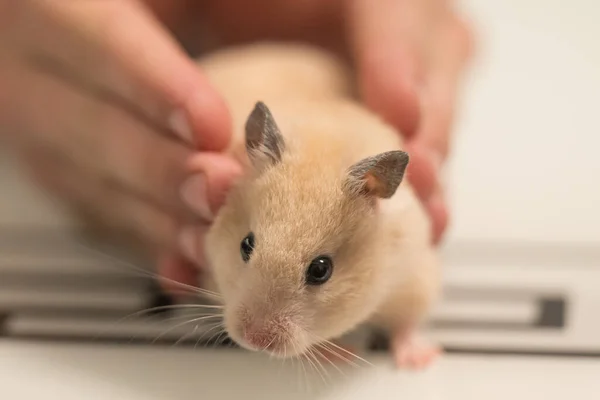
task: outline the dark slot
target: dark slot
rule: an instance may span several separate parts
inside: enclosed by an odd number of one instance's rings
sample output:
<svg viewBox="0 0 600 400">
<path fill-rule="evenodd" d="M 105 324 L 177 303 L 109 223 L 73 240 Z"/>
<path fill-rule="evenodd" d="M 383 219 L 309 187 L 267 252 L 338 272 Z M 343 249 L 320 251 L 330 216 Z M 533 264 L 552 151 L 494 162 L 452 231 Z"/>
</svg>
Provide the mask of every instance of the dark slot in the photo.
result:
<svg viewBox="0 0 600 400">
<path fill-rule="evenodd" d="M 516 322 L 513 323 L 509 322 L 483 321 L 447 320 L 439 320 L 437 321 L 433 321 L 428 325 L 432 328 L 437 329 L 466 329 L 489 330 L 516 331 L 522 331 L 531 330 L 532 326 L 531 324 Z"/>
<path fill-rule="evenodd" d="M 547 328 L 556 328 L 558 329 L 566 327 L 566 310 L 567 306 L 565 298 L 543 298 L 539 300 L 540 310 L 540 314 L 535 324 L 536 327 Z"/>
<path fill-rule="evenodd" d="M 23 334 L 19 335 L 12 335 L 8 336 L 11 340 L 27 342 L 61 343 L 72 344 L 87 344 L 117 346 L 137 346 L 146 347 L 150 346 L 187 347 L 199 349 L 210 347 L 219 348 L 240 348 L 229 336 L 217 335 L 213 338 L 205 339 L 199 341 L 193 338 L 180 340 L 161 338 L 152 343 L 152 339 L 145 339 L 132 337 L 112 336 L 97 337 L 74 335 L 60 335 L 28 334 Z"/>
<path fill-rule="evenodd" d="M 6 335 L 6 324 L 8 320 L 9 316 L 8 312 L 0 312 L 0 337 Z"/>
<path fill-rule="evenodd" d="M 174 300 L 154 282 L 150 286 L 148 290 L 150 297 L 148 308 L 151 310 L 146 313 L 150 315 L 161 314 L 170 315 L 174 310 L 171 308 L 166 308 L 175 304 Z M 156 310 L 157 307 L 166 307 L 161 309 Z"/>
</svg>

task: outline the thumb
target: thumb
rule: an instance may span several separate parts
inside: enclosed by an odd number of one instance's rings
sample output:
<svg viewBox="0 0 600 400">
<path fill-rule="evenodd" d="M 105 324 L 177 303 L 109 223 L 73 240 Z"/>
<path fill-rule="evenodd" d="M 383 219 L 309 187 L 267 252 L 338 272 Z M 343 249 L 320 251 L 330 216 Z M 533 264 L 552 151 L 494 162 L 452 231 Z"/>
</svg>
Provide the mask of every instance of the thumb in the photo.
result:
<svg viewBox="0 0 600 400">
<path fill-rule="evenodd" d="M 17 16 L 20 20 L 14 29 L 22 29 L 15 37 L 22 41 L 20 48 L 36 56 L 30 58 L 45 67 L 50 66 L 61 77 L 99 94 L 104 98 L 118 103 L 150 123 L 160 131 L 175 132 L 182 139 L 202 150 L 222 150 L 228 143 L 231 129 L 228 110 L 224 102 L 206 78 L 165 28 L 141 2 L 128 1 L 118 2 L 27 2 L 28 6 Z M 38 26 L 44 29 L 26 29 L 31 26 Z"/>
</svg>

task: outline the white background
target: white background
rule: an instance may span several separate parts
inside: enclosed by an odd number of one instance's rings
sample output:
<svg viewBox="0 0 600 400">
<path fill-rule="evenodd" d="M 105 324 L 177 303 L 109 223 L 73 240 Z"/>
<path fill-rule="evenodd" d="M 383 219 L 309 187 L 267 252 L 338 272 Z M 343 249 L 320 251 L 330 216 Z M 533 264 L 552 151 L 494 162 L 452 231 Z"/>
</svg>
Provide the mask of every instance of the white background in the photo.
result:
<svg viewBox="0 0 600 400">
<path fill-rule="evenodd" d="M 479 53 L 464 94 L 464 104 L 456 132 L 457 137 L 448 189 L 451 197 L 453 217 L 449 240 L 514 240 L 600 243 L 600 30 L 597 25 L 600 18 L 600 2 L 593 0 L 564 1 L 560 0 L 472 0 L 462 2 L 478 28 Z"/>
</svg>

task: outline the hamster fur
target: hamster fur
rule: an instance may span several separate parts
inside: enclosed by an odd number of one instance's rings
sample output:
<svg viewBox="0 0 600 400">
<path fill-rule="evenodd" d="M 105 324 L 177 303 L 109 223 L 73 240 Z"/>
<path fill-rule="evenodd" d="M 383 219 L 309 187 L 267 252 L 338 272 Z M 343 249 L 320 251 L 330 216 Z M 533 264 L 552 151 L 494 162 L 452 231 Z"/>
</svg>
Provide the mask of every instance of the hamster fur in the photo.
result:
<svg viewBox="0 0 600 400">
<path fill-rule="evenodd" d="M 247 172 L 229 193 L 206 237 L 205 249 L 212 276 L 212 286 L 224 299 L 225 325 L 230 337 L 245 349 L 266 351 L 281 358 L 299 355 L 326 339 L 332 340 L 367 322 L 388 332 L 397 366 L 416 366 L 426 364 L 437 352 L 437 348 L 420 338 L 417 332 L 439 292 L 438 260 L 431 240 L 428 216 L 403 174 L 406 161 L 399 157 L 403 144 L 399 133 L 353 99 L 351 71 L 329 54 L 303 45 L 256 44 L 222 51 L 198 60 L 199 66 L 224 97 L 231 111 L 235 131 L 229 151 L 244 164 Z M 306 283 L 307 267 L 316 257 L 329 256 L 334 265 L 330 279 L 322 285 L 312 286 Z M 252 232 L 255 245 L 248 261 L 244 262 L 240 249 L 241 243 Z"/>
</svg>

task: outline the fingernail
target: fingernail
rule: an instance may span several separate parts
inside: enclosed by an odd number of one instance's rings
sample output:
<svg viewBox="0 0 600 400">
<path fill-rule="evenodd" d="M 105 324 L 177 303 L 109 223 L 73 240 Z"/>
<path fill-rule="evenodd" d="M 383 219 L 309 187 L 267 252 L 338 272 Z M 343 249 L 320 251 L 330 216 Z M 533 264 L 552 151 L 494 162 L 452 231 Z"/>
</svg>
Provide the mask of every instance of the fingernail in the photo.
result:
<svg viewBox="0 0 600 400">
<path fill-rule="evenodd" d="M 184 182 L 181 189 L 181 195 L 184 202 L 190 209 L 201 217 L 208 221 L 212 221 L 213 215 L 208 202 L 208 193 L 206 179 L 203 174 L 194 174 Z"/>
<path fill-rule="evenodd" d="M 181 139 L 190 144 L 194 144 L 191 127 L 185 114 L 184 110 L 175 110 L 169 118 L 169 126 Z"/>
</svg>

